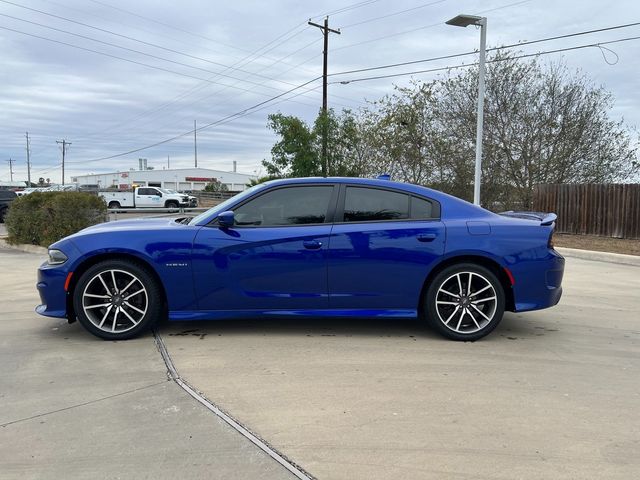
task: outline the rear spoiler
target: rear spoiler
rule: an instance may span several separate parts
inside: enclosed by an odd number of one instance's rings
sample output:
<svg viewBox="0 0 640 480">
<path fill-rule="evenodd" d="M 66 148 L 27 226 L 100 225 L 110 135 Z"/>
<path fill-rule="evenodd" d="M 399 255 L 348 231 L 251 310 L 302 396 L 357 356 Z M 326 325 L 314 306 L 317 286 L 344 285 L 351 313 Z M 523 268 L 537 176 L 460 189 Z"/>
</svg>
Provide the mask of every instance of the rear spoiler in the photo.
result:
<svg viewBox="0 0 640 480">
<path fill-rule="evenodd" d="M 529 220 L 540 221 L 540 226 L 549 226 L 553 224 L 557 219 L 557 215 L 553 213 L 534 212 L 524 211 L 507 211 L 499 213 L 499 215 L 509 217 L 516 218 L 520 218 Z"/>
</svg>

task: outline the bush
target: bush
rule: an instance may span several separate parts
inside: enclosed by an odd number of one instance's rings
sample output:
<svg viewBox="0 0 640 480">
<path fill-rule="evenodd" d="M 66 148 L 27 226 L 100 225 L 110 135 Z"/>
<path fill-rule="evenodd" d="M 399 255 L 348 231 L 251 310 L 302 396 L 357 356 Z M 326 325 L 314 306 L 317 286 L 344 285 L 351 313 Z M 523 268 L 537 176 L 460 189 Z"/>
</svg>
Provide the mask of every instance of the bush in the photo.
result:
<svg viewBox="0 0 640 480">
<path fill-rule="evenodd" d="M 46 246 L 87 227 L 102 222 L 106 220 L 106 205 L 101 197 L 82 192 L 35 192 L 15 199 L 12 203 L 5 220 L 8 233 L 8 241 L 15 244 L 22 243 Z"/>
</svg>

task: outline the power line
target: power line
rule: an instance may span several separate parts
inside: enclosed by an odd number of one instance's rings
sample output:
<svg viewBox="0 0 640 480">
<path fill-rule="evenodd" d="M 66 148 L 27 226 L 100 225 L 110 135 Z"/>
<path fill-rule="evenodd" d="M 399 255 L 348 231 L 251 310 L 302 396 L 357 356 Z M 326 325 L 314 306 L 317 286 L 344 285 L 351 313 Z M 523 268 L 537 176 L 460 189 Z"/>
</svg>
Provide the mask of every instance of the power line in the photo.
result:
<svg viewBox="0 0 640 480">
<path fill-rule="evenodd" d="M 97 39 L 65 30 L 24 19 L 0 13 L 0 16 L 7 17 L 16 20 L 70 35 L 134 53 L 181 66 L 194 69 L 213 74 L 219 77 L 223 77 L 242 82 L 245 82 L 255 86 L 259 86 L 274 89 L 262 83 L 260 83 L 228 75 L 222 72 L 218 72 L 162 57 L 155 55 Z M 236 70 L 240 72 L 289 85 L 294 84 L 262 75 L 249 72 L 248 71 L 230 67 L 223 64 L 187 54 L 180 54 L 217 65 L 220 65 L 228 69 Z M 181 53 L 174 50 L 158 46 L 157 48 L 161 48 L 174 53 Z M 231 88 L 237 88 L 236 86 L 221 84 Z M 209 83 L 217 83 L 209 78 Z M 68 44 L 70 47 L 75 45 Z M 141 42 L 147 44 L 149 42 Z M 78 48 L 83 48 L 81 47 L 74 46 Z"/>
<path fill-rule="evenodd" d="M 283 96 L 322 78 L 316 77 L 295 88 L 240 111 L 222 118 L 198 128 L 198 131 L 227 122 L 245 115 Z M 410 75 L 455 69 L 460 68 L 465 68 L 478 65 L 475 63 L 471 64 L 463 64 L 437 68 L 433 69 L 423 70 L 371 77 L 361 78 L 338 82 L 331 82 L 331 84 L 340 83 L 344 84 L 349 83 Z M 624 38 L 605 42 L 601 42 L 540 52 L 533 54 L 528 54 L 510 57 L 514 59 L 538 56 L 561 52 L 594 47 L 628 41 L 640 39 L 640 36 Z M 167 143 L 191 134 L 194 130 L 191 130 L 156 143 L 114 155 L 99 158 L 83 162 L 72 162 L 75 163 L 86 163 L 106 160 L 123 156 L 134 153 Z M 494 59 L 486 63 L 493 63 L 507 59 Z"/>
<path fill-rule="evenodd" d="M 445 20 L 442 21 L 424 26 L 390 34 L 378 37 L 347 45 L 334 49 L 336 51 L 375 42 L 382 40 L 415 32 L 443 25 Z M 480 14 L 485 14 L 490 12 L 512 7 L 533 1 L 531 0 L 521 0 L 519 1 L 507 4 L 491 9 L 478 12 Z"/>
<path fill-rule="evenodd" d="M 535 57 L 556 53 L 603 46 L 605 45 L 635 40 L 640 39 L 640 36 L 635 36 L 609 41 L 595 43 L 576 46 L 545 51 L 534 53 L 515 56 L 502 59 L 495 59 L 487 61 L 486 63 L 494 63 L 504 61 L 511 59 L 517 59 Z M 330 84 L 347 84 L 365 81 L 390 78 L 441 71 L 477 66 L 479 63 L 472 63 L 468 64 L 461 64 L 423 70 L 419 70 L 394 74 L 376 76 L 359 78 L 341 81 L 330 82 Z"/>
<path fill-rule="evenodd" d="M 0 29 L 2 29 L 28 36 L 67 46 L 81 50 L 120 60 L 161 71 L 206 82 L 220 85 L 242 91 L 251 93 L 252 90 L 234 85 L 225 84 L 201 77 L 145 63 L 123 57 L 100 51 L 49 38 L 29 33 L 3 26 L 0 26 Z M 257 86 L 263 86 L 272 90 L 277 90 L 275 87 L 268 87 L 262 84 L 254 84 Z M 216 74 L 218 73 L 196 67 L 192 67 L 212 73 Z"/>
<path fill-rule="evenodd" d="M 366 1 L 361 1 L 332 11 L 310 17 L 311 19 L 328 16 L 332 16 L 359 8 L 375 3 L 381 0 L 364 0 Z"/>
<path fill-rule="evenodd" d="M 384 15 L 360 21 L 346 25 L 345 25 L 340 28 L 345 29 L 350 28 L 373 22 L 379 20 L 384 19 L 395 16 L 425 8 L 434 5 L 446 2 L 447 0 L 438 0 L 410 8 L 398 11 Z"/>
<path fill-rule="evenodd" d="M 495 51 L 534 44 L 549 41 L 602 32 L 631 27 L 640 25 L 640 22 L 630 23 L 595 29 L 548 37 L 529 41 L 525 41 L 487 49 L 487 52 Z M 439 60 L 448 59 L 464 56 L 473 55 L 477 53 L 476 51 L 469 51 L 417 60 L 364 68 L 332 73 L 328 76 L 335 76 L 391 68 L 435 61 Z"/>
<path fill-rule="evenodd" d="M 225 68 L 225 70 L 231 70 L 258 77 L 283 83 L 288 83 L 283 81 L 279 80 L 218 62 L 202 57 L 183 52 L 160 45 L 142 40 L 126 35 L 121 34 L 85 23 L 47 12 L 13 3 L 7 0 L 0 0 L 1 2 L 9 4 L 78 25 L 149 46 L 193 59 Z M 244 79 L 228 75 L 223 72 L 213 72 L 190 65 L 175 61 L 137 50 L 65 30 L 9 15 L 5 14 L 0 14 L 2 16 L 34 25 L 74 36 L 128 51 L 184 66 L 201 70 L 228 78 L 255 84 Z M 303 32 L 304 29 L 286 39 L 288 40 Z"/>
<path fill-rule="evenodd" d="M 96 0 L 89 0 L 92 2 L 108 8 L 113 9 L 144 20 L 190 35 L 194 37 L 206 40 L 212 43 L 218 44 L 230 48 L 247 53 L 251 53 L 250 51 L 239 47 L 236 45 L 224 43 L 196 33 L 177 27 L 174 25 L 157 20 L 113 5 Z"/>
</svg>

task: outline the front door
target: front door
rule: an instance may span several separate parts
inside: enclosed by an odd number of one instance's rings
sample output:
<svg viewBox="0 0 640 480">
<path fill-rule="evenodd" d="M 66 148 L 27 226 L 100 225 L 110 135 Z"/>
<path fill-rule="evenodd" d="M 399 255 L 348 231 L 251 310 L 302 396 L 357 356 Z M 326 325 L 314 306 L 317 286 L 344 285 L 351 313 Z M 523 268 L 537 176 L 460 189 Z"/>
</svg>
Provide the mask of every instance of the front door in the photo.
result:
<svg viewBox="0 0 640 480">
<path fill-rule="evenodd" d="M 331 226 L 328 215 L 331 203 L 335 200 L 334 186 L 325 184 L 285 187 L 269 190 L 234 208 L 235 224 L 233 228 L 221 228 L 214 224 L 200 229 L 194 243 L 193 260 L 196 289 L 201 310 L 306 310 L 325 309 L 328 305 L 327 278 L 327 250 Z"/>
</svg>

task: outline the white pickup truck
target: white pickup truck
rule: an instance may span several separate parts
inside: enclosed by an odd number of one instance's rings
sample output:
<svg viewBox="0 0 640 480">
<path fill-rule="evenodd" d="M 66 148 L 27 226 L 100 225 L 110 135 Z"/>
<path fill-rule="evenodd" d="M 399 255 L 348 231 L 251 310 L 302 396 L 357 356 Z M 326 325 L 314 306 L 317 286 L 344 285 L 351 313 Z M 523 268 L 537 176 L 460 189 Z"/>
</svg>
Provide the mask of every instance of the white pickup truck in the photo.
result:
<svg viewBox="0 0 640 480">
<path fill-rule="evenodd" d="M 168 208 L 189 207 L 189 199 L 187 195 L 172 192 L 165 189 L 154 187 L 138 187 L 133 191 L 101 191 L 97 194 L 104 199 L 109 209 L 130 208 Z"/>
</svg>

